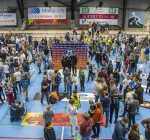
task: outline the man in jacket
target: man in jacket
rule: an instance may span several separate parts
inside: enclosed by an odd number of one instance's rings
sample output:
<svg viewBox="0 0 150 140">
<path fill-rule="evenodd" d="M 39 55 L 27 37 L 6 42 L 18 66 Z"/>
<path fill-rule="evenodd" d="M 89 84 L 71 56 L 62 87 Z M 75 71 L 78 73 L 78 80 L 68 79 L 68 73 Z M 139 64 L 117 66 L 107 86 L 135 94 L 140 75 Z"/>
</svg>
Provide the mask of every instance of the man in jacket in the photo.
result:
<svg viewBox="0 0 150 140">
<path fill-rule="evenodd" d="M 43 100 L 45 95 L 46 97 L 48 105 L 49 103 L 49 82 L 46 75 L 45 77 L 44 75 L 43 80 L 41 83 L 41 94 L 42 92 L 41 101 L 42 105 L 43 104 Z"/>
<path fill-rule="evenodd" d="M 142 125 L 145 129 L 145 138 L 148 140 L 150 140 L 150 118 L 149 118 L 142 120 L 141 125 L 142 123 Z"/>
<path fill-rule="evenodd" d="M 129 122 L 128 118 L 124 117 L 122 120 L 117 122 L 112 136 L 112 140 L 127 140 L 125 137 L 127 132 L 126 128 L 126 124 Z"/>
<path fill-rule="evenodd" d="M 139 102 L 139 104 L 143 104 L 143 96 L 144 90 L 142 86 L 141 88 L 141 82 L 138 81 L 137 83 L 137 87 L 135 91 L 135 94 L 137 94 Z"/>
<path fill-rule="evenodd" d="M 90 116 L 88 113 L 84 113 L 86 114 L 83 114 L 84 121 L 80 124 L 80 130 L 81 140 L 90 140 L 90 137 L 92 129 L 92 119 L 91 121 Z"/>
<path fill-rule="evenodd" d="M 128 111 L 129 123 L 128 130 L 130 128 L 131 124 L 131 119 L 134 125 L 135 123 L 135 116 L 137 112 L 138 109 L 139 111 L 139 101 L 137 99 L 138 97 L 135 93 L 133 96 L 133 101 L 130 103 L 128 109 L 129 107 Z"/>
<path fill-rule="evenodd" d="M 30 81 L 27 75 L 26 73 L 26 75 L 22 77 L 21 81 L 21 85 L 23 89 L 23 92 L 25 96 L 25 100 L 28 101 L 28 88 L 30 84 Z"/>
</svg>

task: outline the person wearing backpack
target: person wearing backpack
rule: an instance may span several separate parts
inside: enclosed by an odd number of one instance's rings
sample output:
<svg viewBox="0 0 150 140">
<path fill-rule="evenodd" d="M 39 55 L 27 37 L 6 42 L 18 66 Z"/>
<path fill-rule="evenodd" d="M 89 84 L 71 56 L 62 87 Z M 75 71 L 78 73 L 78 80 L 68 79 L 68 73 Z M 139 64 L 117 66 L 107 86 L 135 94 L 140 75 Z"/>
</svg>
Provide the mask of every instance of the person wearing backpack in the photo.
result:
<svg viewBox="0 0 150 140">
<path fill-rule="evenodd" d="M 28 101 L 28 88 L 30 84 L 30 81 L 26 73 L 25 76 L 22 77 L 21 81 L 21 85 L 23 89 L 24 97 L 25 95 L 25 100 Z"/>
<path fill-rule="evenodd" d="M 90 114 L 88 113 L 86 113 L 82 115 L 83 119 L 84 119 L 82 123 L 80 125 L 80 130 L 81 140 L 90 140 L 90 136 L 92 131 L 92 121 L 90 117 Z"/>
<path fill-rule="evenodd" d="M 61 74 L 58 72 L 55 79 L 56 87 L 55 85 L 55 90 L 57 93 L 58 95 L 59 91 L 59 86 L 61 82 Z"/>
</svg>

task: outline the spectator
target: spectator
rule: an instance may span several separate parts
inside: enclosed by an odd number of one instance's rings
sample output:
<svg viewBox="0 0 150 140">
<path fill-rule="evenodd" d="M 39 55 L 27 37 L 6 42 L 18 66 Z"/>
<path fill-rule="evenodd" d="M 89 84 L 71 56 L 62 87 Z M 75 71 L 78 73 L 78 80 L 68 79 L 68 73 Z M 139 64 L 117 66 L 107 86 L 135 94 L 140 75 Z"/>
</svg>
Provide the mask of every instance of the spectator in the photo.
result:
<svg viewBox="0 0 150 140">
<path fill-rule="evenodd" d="M 146 140 L 150 140 L 150 118 L 148 118 L 141 121 L 142 126 L 145 128 L 145 136 Z"/>
<path fill-rule="evenodd" d="M 47 105 L 46 110 L 45 112 L 44 110 L 43 117 L 45 122 L 45 126 L 48 122 L 49 123 L 51 124 L 52 123 L 52 119 L 54 116 L 54 112 L 50 110 L 50 105 Z"/>
<path fill-rule="evenodd" d="M 96 108 L 93 113 L 93 118 L 92 116 L 93 120 L 93 124 L 92 129 L 94 134 L 90 137 L 95 138 L 99 138 L 100 130 L 100 125 L 102 122 L 103 113 L 103 109 L 100 102 L 97 102 L 96 104 Z"/>
<path fill-rule="evenodd" d="M 84 119 L 84 120 L 80 125 L 80 130 L 81 140 L 90 140 L 90 137 L 92 129 L 92 121 L 89 114 L 87 113 L 86 113 L 82 115 Z"/>
<path fill-rule="evenodd" d="M 139 127 L 138 124 L 134 124 L 131 129 L 128 136 L 128 140 L 141 140 L 140 137 Z"/>
<path fill-rule="evenodd" d="M 125 117 L 120 121 L 119 121 L 116 123 L 114 131 L 112 136 L 112 140 L 127 140 L 126 137 L 127 132 L 126 128 L 126 124 L 129 122 L 128 118 L 125 118 Z"/>
</svg>

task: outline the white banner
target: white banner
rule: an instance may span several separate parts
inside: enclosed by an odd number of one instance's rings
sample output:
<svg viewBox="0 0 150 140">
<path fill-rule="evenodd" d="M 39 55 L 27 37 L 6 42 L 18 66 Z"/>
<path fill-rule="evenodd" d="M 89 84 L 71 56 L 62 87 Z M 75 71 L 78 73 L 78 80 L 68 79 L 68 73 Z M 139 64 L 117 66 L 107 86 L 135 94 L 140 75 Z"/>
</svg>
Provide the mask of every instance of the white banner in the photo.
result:
<svg viewBox="0 0 150 140">
<path fill-rule="evenodd" d="M 32 20 L 39 19 L 66 19 L 66 7 L 31 7 L 33 8 L 28 8 L 28 19 L 34 19 Z"/>
<path fill-rule="evenodd" d="M 0 26 L 16 26 L 17 24 L 16 10 L 14 9 L 0 9 Z"/>
<path fill-rule="evenodd" d="M 101 8 L 97 7 L 99 8 L 93 7 L 81 7 L 80 10 L 80 24 L 83 25 L 89 25 L 87 24 L 95 22 L 97 23 L 104 24 L 108 23 L 110 25 L 118 25 L 118 8 Z"/>
</svg>

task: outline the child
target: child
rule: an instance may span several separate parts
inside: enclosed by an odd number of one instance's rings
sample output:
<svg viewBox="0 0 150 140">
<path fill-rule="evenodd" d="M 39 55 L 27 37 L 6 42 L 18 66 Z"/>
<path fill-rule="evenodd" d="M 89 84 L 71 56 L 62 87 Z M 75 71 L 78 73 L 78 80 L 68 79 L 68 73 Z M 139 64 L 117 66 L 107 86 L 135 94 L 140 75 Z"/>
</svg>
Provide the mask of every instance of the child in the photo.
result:
<svg viewBox="0 0 150 140">
<path fill-rule="evenodd" d="M 76 72 L 73 77 L 73 79 L 75 86 L 75 90 L 77 90 L 78 84 L 78 78 Z"/>
<path fill-rule="evenodd" d="M 8 101 L 9 105 L 12 105 L 14 102 L 14 98 L 12 88 L 8 88 L 7 97 L 8 97 Z"/>
<path fill-rule="evenodd" d="M 88 113 L 90 114 L 90 117 L 94 117 L 93 116 L 94 111 L 96 108 L 95 104 L 93 100 L 89 100 L 89 105 L 90 105 Z"/>
<path fill-rule="evenodd" d="M 85 91 L 85 84 L 84 86 L 85 82 L 85 78 L 84 71 L 82 71 L 81 74 L 80 79 L 80 83 L 81 91 Z"/>
</svg>

